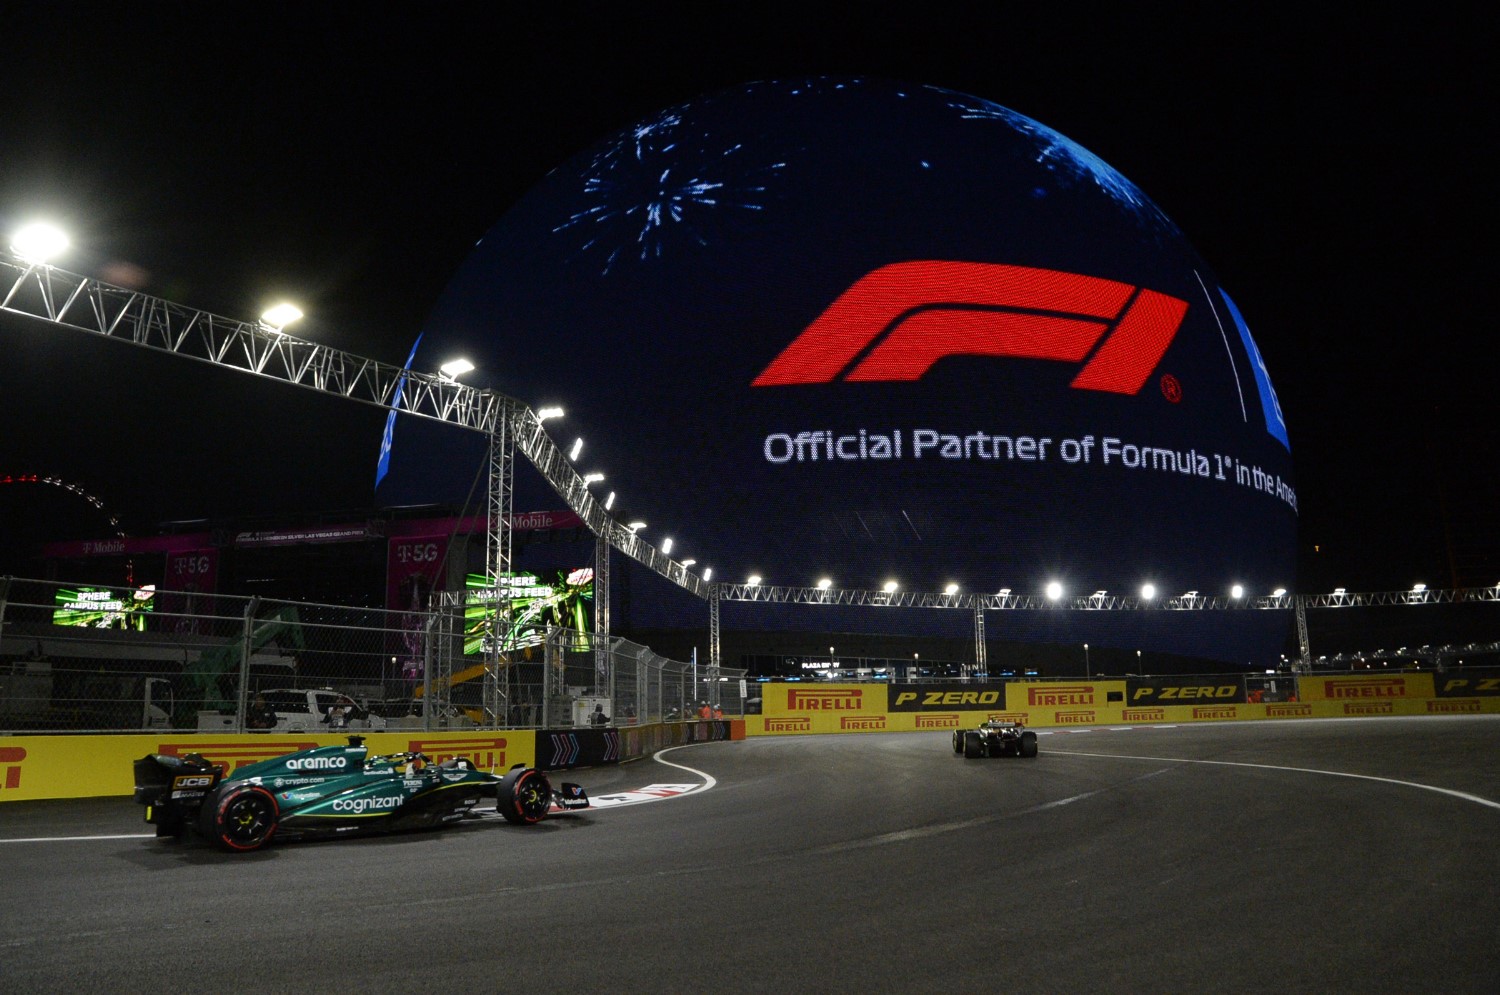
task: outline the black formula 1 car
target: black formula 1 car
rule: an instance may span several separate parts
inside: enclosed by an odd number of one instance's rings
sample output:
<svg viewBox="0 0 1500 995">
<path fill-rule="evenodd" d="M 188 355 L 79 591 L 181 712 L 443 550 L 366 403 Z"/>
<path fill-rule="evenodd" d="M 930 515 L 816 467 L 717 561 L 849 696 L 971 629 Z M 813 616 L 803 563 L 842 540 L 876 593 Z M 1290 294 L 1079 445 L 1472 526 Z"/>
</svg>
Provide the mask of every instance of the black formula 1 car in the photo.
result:
<svg viewBox="0 0 1500 995">
<path fill-rule="evenodd" d="M 510 823 L 529 824 L 541 821 L 555 808 L 568 811 L 590 807 L 582 786 L 563 782 L 556 791 L 542 772 L 519 763 L 502 775 L 484 771 L 462 756 L 432 764 L 421 752 L 369 757 L 362 737 L 350 735 L 348 745 L 311 748 L 241 767 L 229 774 L 200 755 L 149 755 L 134 762 L 136 802 L 146 806 L 146 821 L 157 826 L 157 836 L 183 836 L 194 831 L 226 850 L 244 852 L 258 849 L 275 837 L 290 839 L 434 827 L 477 816 L 471 811 L 482 797 L 495 797 L 498 812 Z"/>
<path fill-rule="evenodd" d="M 967 758 L 1010 756 L 1026 758 L 1037 757 L 1037 736 L 1035 732 L 1025 729 L 1022 723 L 990 720 L 975 729 L 954 731 L 952 735 L 953 751 Z"/>
</svg>

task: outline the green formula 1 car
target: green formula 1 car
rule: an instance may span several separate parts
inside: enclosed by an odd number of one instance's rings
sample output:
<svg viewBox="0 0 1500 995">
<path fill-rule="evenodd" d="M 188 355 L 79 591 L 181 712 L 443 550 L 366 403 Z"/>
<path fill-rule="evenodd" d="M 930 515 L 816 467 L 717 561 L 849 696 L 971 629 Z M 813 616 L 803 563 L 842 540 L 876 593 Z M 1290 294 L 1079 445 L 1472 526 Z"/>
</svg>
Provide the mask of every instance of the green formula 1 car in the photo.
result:
<svg viewBox="0 0 1500 995">
<path fill-rule="evenodd" d="M 420 752 L 369 757 L 361 736 L 348 736 L 348 745 L 311 748 L 245 766 L 228 773 L 199 755 L 149 755 L 135 761 L 135 802 L 146 806 L 146 821 L 156 826 L 158 836 L 183 836 L 194 831 L 227 851 L 255 851 L 273 838 L 292 839 L 434 827 L 477 816 L 472 811 L 481 798 L 495 797 L 497 810 L 510 823 L 536 824 L 552 812 L 589 808 L 588 796 L 578 784 L 562 783 L 556 791 L 542 772 L 519 763 L 502 775 L 481 770 L 461 756 L 433 764 Z"/>
</svg>

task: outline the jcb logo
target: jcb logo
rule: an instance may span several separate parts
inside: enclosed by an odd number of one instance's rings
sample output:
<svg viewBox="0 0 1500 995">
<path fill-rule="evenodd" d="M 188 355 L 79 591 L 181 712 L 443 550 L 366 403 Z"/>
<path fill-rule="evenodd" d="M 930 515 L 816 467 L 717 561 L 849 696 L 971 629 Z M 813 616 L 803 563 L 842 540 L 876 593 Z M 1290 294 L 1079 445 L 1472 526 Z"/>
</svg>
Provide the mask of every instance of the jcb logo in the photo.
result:
<svg viewBox="0 0 1500 995">
<path fill-rule="evenodd" d="M 1031 267 L 937 260 L 891 263 L 860 277 L 751 382 L 757 387 L 852 381 L 916 381 L 947 356 L 985 356 L 1052 360 L 1084 364 L 1071 382 L 1072 388 L 1136 395 L 1173 341 L 1187 310 L 1187 303 L 1171 296 L 1111 280 Z"/>
<path fill-rule="evenodd" d="M 20 764 L 27 757 L 27 752 L 24 748 L 16 747 L 0 747 L 0 775 L 4 776 L 0 782 L 4 789 L 16 789 L 20 787 L 21 768 Z"/>
<path fill-rule="evenodd" d="M 215 775 L 183 775 L 175 778 L 172 786 L 174 790 L 201 788 L 206 788 L 212 785 L 215 779 Z"/>
</svg>

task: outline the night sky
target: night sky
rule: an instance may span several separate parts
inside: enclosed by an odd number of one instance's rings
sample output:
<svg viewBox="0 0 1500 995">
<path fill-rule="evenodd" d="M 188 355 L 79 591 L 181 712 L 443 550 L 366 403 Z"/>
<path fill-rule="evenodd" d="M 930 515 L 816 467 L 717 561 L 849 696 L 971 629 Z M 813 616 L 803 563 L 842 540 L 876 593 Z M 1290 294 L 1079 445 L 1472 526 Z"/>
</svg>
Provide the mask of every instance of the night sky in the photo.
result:
<svg viewBox="0 0 1500 995">
<path fill-rule="evenodd" d="M 276 298 L 294 299 L 309 314 L 295 334 L 397 365 L 473 243 L 552 168 L 611 133 L 670 105 L 751 80 L 834 73 L 935 84 L 998 102 L 1062 132 L 1112 164 L 1164 209 L 1229 288 L 1254 331 L 1289 424 L 1301 512 L 1298 587 L 1305 591 L 1492 584 L 1500 579 L 1500 476 L 1496 456 L 1488 266 L 1495 197 L 1484 149 L 1495 88 L 1479 15 L 1347 19 L 1296 10 L 1141 15 L 1126 4 L 1087 14 L 1074 5 L 927 5 L 883 13 L 809 3 L 774 16 L 755 6 L 570 5 L 444 4 L 401 15 L 358 5 L 32 4 L 5 13 L 9 91 L 0 105 L 0 231 L 43 217 L 70 231 L 75 249 L 57 264 L 225 315 L 251 319 Z M 382 411 L 0 315 L 0 474 L 51 473 L 95 493 L 133 535 L 172 521 L 256 514 L 333 514 L 371 508 Z M 0 493 L 0 573 L 26 573 L 35 543 L 100 531 L 99 515 L 68 495 L 12 485 Z"/>
</svg>

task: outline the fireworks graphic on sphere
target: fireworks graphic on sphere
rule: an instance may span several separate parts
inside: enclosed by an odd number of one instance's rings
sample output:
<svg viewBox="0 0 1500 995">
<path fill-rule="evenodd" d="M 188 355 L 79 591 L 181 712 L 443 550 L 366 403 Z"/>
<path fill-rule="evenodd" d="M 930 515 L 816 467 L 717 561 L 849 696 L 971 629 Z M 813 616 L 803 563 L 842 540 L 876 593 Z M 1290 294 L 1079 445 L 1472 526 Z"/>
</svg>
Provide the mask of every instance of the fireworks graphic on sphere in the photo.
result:
<svg viewBox="0 0 1500 995">
<path fill-rule="evenodd" d="M 1091 183 L 1145 227 L 1175 234 L 1178 229 L 1135 185 L 1102 159 L 1074 141 L 1037 121 L 997 104 L 977 98 L 949 99 L 949 104 L 965 120 L 994 121 L 1003 123 L 1031 139 L 1036 149 L 1035 161 L 1065 185 Z M 949 98 L 960 96 L 944 91 Z"/>
<path fill-rule="evenodd" d="M 581 206 L 552 231 L 580 239 L 573 258 L 602 259 L 602 273 L 607 275 L 622 260 L 652 261 L 674 248 L 708 245 L 712 238 L 737 222 L 736 216 L 763 210 L 785 162 L 755 162 L 743 142 L 720 148 L 711 135 L 687 127 L 682 109 L 670 109 L 621 133 L 593 156 L 582 176 Z"/>
</svg>

